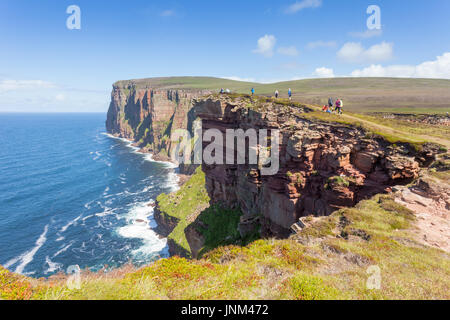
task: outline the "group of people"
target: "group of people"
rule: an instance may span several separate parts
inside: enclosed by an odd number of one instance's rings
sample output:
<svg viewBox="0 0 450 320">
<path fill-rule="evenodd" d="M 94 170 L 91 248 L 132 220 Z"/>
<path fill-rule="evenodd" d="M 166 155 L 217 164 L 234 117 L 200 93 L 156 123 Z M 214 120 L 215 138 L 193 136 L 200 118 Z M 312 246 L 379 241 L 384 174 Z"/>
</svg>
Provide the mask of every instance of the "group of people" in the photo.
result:
<svg viewBox="0 0 450 320">
<path fill-rule="evenodd" d="M 292 91 L 290 87 L 288 90 L 288 95 L 290 101 L 292 98 Z M 277 100 L 279 96 L 279 92 L 277 89 L 274 94 L 274 95 Z M 252 88 L 252 95 L 254 95 L 254 88 Z"/>
<path fill-rule="evenodd" d="M 332 113 L 343 114 L 343 100 L 339 98 L 334 102 L 332 97 L 331 99 L 331 96 L 328 100 L 328 105 L 324 105 L 322 109 L 323 112 Z M 232 92 L 228 89 L 224 90 L 223 87 L 220 91 L 221 94 L 225 93 L 229 93 Z M 292 91 L 290 87 L 288 90 L 288 95 L 290 101 L 292 98 Z M 279 96 L 279 91 L 277 90 L 276 89 L 274 95 L 277 100 Z M 255 90 L 252 86 L 251 91 L 251 95 L 254 96 L 255 94 Z"/>
<path fill-rule="evenodd" d="M 231 93 L 231 92 L 228 88 L 224 90 L 224 88 L 221 88 L 220 90 L 220 94 Z M 290 87 L 288 90 L 288 95 L 290 101 L 292 98 L 292 91 Z M 251 91 L 251 95 L 254 96 L 255 94 L 255 90 L 252 86 Z M 278 98 L 279 96 L 279 92 L 277 89 L 275 92 L 275 98 Z"/>
<path fill-rule="evenodd" d="M 333 99 L 330 97 L 328 100 L 328 105 L 324 105 L 322 109 L 323 112 L 331 113 L 335 112 L 338 114 L 342 114 L 343 112 L 343 100 L 339 98 L 333 104 Z M 333 108 L 334 105 L 334 110 Z"/>
</svg>

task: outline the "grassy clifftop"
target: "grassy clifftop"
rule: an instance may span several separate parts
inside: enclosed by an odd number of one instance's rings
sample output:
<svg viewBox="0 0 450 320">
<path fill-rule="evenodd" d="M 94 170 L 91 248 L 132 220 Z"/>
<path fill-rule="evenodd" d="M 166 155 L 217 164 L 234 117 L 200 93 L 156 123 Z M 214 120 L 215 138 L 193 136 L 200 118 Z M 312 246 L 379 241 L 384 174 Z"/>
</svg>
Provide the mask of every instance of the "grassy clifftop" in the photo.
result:
<svg viewBox="0 0 450 320">
<path fill-rule="evenodd" d="M 232 80 L 210 77 L 169 77 L 165 78 L 153 78 L 119 81 L 114 84 L 123 89 L 131 85 L 140 88 L 187 89 L 201 89 L 218 91 L 222 88 L 227 88 L 238 93 L 249 93 L 251 88 L 255 88 L 257 94 L 272 96 L 278 89 L 282 98 L 287 97 L 287 89 L 292 88 L 294 100 L 313 104 L 325 104 L 329 96 L 344 99 L 346 110 L 360 113 L 381 111 L 385 112 L 444 113 L 450 111 L 450 80 L 438 79 L 371 78 L 342 78 L 320 79 L 307 79 L 265 84 Z"/>
</svg>

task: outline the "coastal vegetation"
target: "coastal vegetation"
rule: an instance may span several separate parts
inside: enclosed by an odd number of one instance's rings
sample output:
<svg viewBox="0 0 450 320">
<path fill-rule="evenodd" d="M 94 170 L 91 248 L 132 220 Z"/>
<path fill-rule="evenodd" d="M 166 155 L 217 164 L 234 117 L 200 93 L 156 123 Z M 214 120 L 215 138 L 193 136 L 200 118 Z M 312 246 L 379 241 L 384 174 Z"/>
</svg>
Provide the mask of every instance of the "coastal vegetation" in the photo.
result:
<svg viewBox="0 0 450 320">
<path fill-rule="evenodd" d="M 101 271 L 97 273 L 85 272 L 81 275 L 81 285 L 79 289 L 70 289 L 67 285 L 67 276 L 56 276 L 49 279 L 33 279 L 14 274 L 4 269 L 0 269 L 0 295 L 2 299 L 303 299 L 449 299 L 450 273 L 450 260 L 448 254 L 438 249 L 425 246 L 417 242 L 412 228 L 415 218 L 412 212 L 398 204 L 388 195 L 378 195 L 360 203 L 356 207 L 339 210 L 328 217 L 314 220 L 300 233 L 286 240 L 264 239 L 254 241 L 246 246 L 232 245 L 220 246 L 208 252 L 200 260 L 189 260 L 178 257 L 163 259 L 143 268 L 137 269 L 127 266 L 109 273 Z M 367 272 L 372 265 L 380 269 L 381 289 L 368 289 L 366 285 L 370 276 Z M 215 218 L 217 231 L 222 227 L 223 218 Z M 224 234 L 230 232 L 229 236 L 236 235 L 235 230 L 224 228 Z M 208 218 L 205 223 L 213 223 Z"/>
</svg>

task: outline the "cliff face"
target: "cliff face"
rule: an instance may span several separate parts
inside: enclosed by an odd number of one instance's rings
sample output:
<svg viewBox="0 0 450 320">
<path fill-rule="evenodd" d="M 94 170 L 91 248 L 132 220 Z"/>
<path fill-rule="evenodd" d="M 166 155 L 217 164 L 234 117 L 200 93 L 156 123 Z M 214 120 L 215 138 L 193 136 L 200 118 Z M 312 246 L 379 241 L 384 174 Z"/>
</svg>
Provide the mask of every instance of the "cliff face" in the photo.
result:
<svg viewBox="0 0 450 320">
<path fill-rule="evenodd" d="M 197 90 L 181 90 L 171 89 L 140 87 L 128 82 L 124 83 L 118 82 L 113 87 L 110 106 L 107 115 L 106 126 L 107 132 L 117 136 L 135 141 L 137 146 L 144 152 L 152 152 L 157 159 L 167 160 L 171 150 L 170 136 L 173 130 L 180 128 L 187 128 L 188 120 L 188 113 L 192 106 L 192 98 L 207 94 L 207 91 Z"/>
<path fill-rule="evenodd" d="M 206 188 L 213 203 L 223 203 L 229 207 L 239 207 L 244 214 L 241 218 L 240 228 L 242 233 L 252 229 L 257 221 L 261 223 L 263 236 L 273 236 L 284 237 L 289 235 L 291 226 L 299 221 L 300 217 L 310 215 L 320 216 L 327 215 L 340 208 L 353 206 L 358 202 L 375 194 L 388 191 L 390 186 L 408 183 L 418 176 L 420 166 L 428 162 L 435 154 L 425 146 L 420 152 L 410 145 L 401 143 L 391 144 L 361 128 L 349 125 L 315 120 L 303 116 L 308 113 L 308 108 L 296 107 L 268 102 L 249 102 L 242 99 L 231 99 L 227 97 L 212 97 L 196 101 L 193 111 L 203 120 L 203 130 L 218 129 L 225 135 L 225 129 L 280 129 L 279 163 L 280 168 L 277 174 L 270 176 L 262 176 L 257 165 L 201 165 L 206 177 Z M 210 143 L 203 142 L 204 148 Z"/>
<path fill-rule="evenodd" d="M 208 165 L 204 163 L 202 167 L 206 177 L 206 189 L 212 204 L 222 204 L 226 207 L 240 209 L 243 213 L 239 229 L 242 235 L 253 232 L 260 224 L 262 236 L 286 237 L 301 217 L 310 215 L 321 216 L 328 215 L 340 208 L 353 206 L 360 201 L 378 193 L 389 191 L 390 186 L 409 183 L 417 177 L 421 166 L 429 164 L 434 157 L 436 150 L 426 144 L 420 152 L 407 143 L 392 144 L 362 128 L 347 124 L 320 120 L 306 116 L 311 110 L 304 106 L 287 103 L 278 103 L 265 99 L 226 95 L 204 97 L 209 91 L 137 86 L 131 82 L 114 84 L 106 125 L 108 132 L 117 136 L 133 140 L 145 152 L 152 152 L 156 159 L 166 160 L 174 147 L 170 142 L 170 134 L 177 128 L 189 129 L 196 118 L 202 119 L 203 130 L 218 129 L 225 135 L 226 129 L 264 129 L 280 131 L 279 170 L 275 175 L 263 176 L 258 165 Z M 210 143 L 204 143 L 204 148 Z"/>
</svg>

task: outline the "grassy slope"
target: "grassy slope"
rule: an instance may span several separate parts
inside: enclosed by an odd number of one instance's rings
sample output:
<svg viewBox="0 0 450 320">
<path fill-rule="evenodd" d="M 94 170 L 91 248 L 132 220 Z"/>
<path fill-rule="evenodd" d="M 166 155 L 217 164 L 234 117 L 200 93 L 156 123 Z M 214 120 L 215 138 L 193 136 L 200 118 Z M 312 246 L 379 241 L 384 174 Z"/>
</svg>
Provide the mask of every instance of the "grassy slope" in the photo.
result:
<svg viewBox="0 0 450 320">
<path fill-rule="evenodd" d="M 409 124 L 400 120 L 387 120 L 380 117 L 347 112 L 342 115 L 330 114 L 322 112 L 319 107 L 309 106 L 315 111 L 307 114 L 300 115 L 301 117 L 311 119 L 316 119 L 330 122 L 334 122 L 362 127 L 372 133 L 381 136 L 388 141 L 392 143 L 401 143 L 405 142 L 413 145 L 418 149 L 424 142 L 433 142 L 443 146 L 446 150 L 450 149 L 450 136 L 446 133 L 450 132 L 448 127 L 444 126 L 430 125 Z"/>
<path fill-rule="evenodd" d="M 198 167 L 195 173 L 177 192 L 169 194 L 160 194 L 157 198 L 158 203 L 161 214 L 180 220 L 177 225 L 168 238 L 172 240 L 180 247 L 190 254 L 190 248 L 187 242 L 184 231 L 187 226 L 195 220 L 200 213 L 202 211 L 209 206 L 209 197 L 205 188 L 205 177 L 203 172 Z"/>
<path fill-rule="evenodd" d="M 216 205 L 209 208 L 209 197 L 205 188 L 205 177 L 200 166 L 187 182 L 176 192 L 169 194 L 160 194 L 157 199 L 160 210 L 162 214 L 179 221 L 177 225 L 167 238 L 174 242 L 189 258 L 192 254 L 188 243 L 186 239 L 185 230 L 187 226 L 196 221 L 198 226 L 195 228 L 205 237 L 205 243 L 201 253 L 207 252 L 219 246 L 234 243 L 242 243 L 237 228 L 241 214 L 240 210 L 230 210 Z"/>
<path fill-rule="evenodd" d="M 367 112 L 378 111 L 416 113 L 444 113 L 450 110 L 450 80 L 430 79 L 373 78 L 344 78 L 322 79 L 309 79 L 267 84 L 263 84 L 208 77 L 173 77 L 169 78 L 155 78 L 121 81 L 115 84 L 125 88 L 131 83 L 135 83 L 138 87 L 146 87 L 198 89 L 220 90 L 220 88 L 227 88 L 239 93 L 248 93 L 253 86 L 257 94 L 272 95 L 277 88 L 280 92 L 281 97 L 286 97 L 288 88 L 292 88 L 294 100 L 315 104 L 325 104 L 329 96 L 344 99 L 345 109 L 355 112 Z"/>
</svg>

